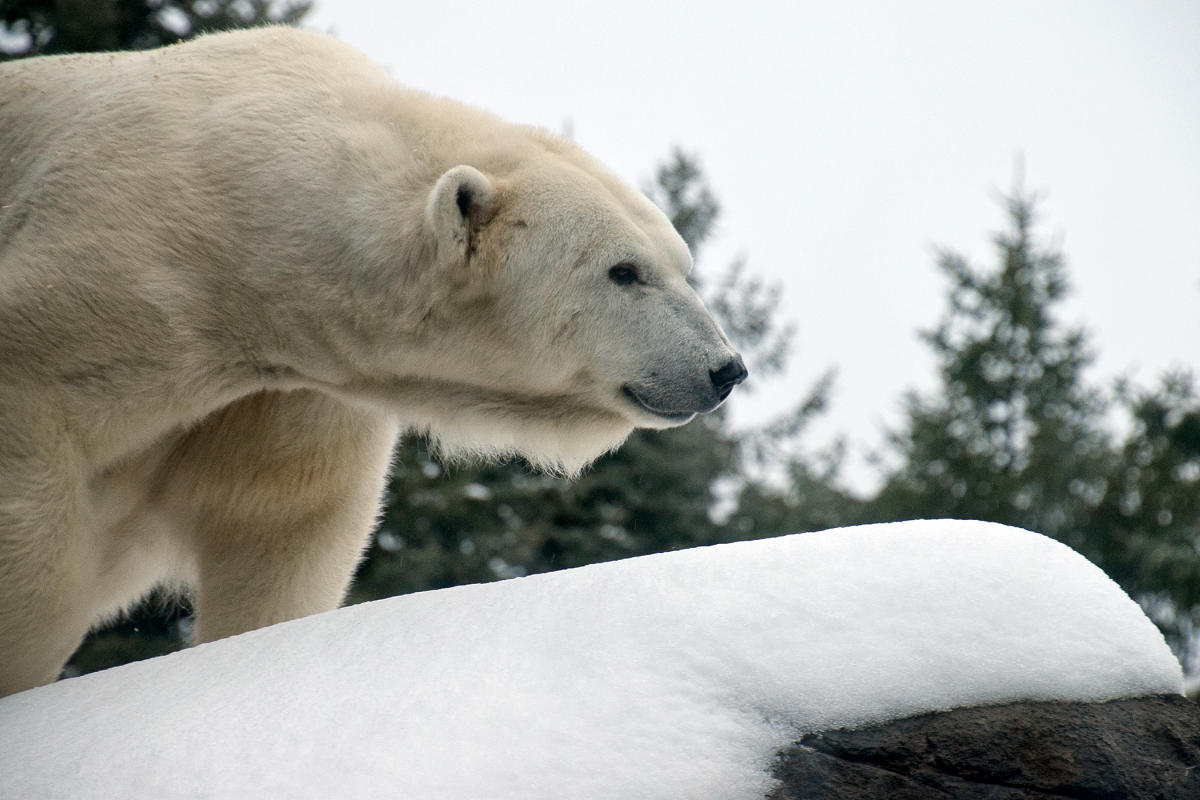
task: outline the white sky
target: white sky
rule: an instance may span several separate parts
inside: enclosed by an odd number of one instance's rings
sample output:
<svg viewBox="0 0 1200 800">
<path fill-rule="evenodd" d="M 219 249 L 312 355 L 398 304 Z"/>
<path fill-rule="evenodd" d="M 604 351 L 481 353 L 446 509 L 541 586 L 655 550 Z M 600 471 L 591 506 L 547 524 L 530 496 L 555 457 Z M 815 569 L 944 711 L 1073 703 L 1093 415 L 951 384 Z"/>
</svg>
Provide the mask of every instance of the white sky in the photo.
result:
<svg viewBox="0 0 1200 800">
<path fill-rule="evenodd" d="M 1096 700 L 1181 691 L 1180 668 L 1155 627 L 1111 579 L 1068 547 L 1037 534 L 985 523 L 922 521 L 828 531 L 661 554 L 501 582 L 445 589 L 348 607 L 0 699 L 0 797 L 175 798 L 215 797 L 576 798 L 763 798 L 775 753 L 803 733 L 906 716 L 930 710 L 1024 699 Z"/>
<path fill-rule="evenodd" d="M 942 310 L 942 284 L 933 265 L 932 245 L 946 244 L 990 266 L 989 234 L 1004 223 L 992 190 L 1010 188 L 1018 153 L 1024 157 L 1027 186 L 1044 193 L 1042 234 L 1061 238 L 1075 289 L 1065 318 L 1086 325 L 1099 356 L 1096 380 L 1128 373 L 1149 384 L 1168 366 L 1200 366 L 1200 4 L 1191 0 L 1010 0 L 964 3 L 952 0 L 745 3 L 525 0 L 409 4 L 369 0 L 319 0 L 308 25 L 335 33 L 389 67 L 399 82 L 487 108 L 511 120 L 562 131 L 569 120 L 575 140 L 636 185 L 644 185 L 674 143 L 700 156 L 723 209 L 719 239 L 704 252 L 699 269 L 711 276 L 744 253 L 751 271 L 782 283 L 781 313 L 799 329 L 787 380 L 735 400 L 736 418 L 748 420 L 788 406 L 831 364 L 841 371 L 832 409 L 821 435 L 840 430 L 860 449 L 878 443 L 884 423 L 895 423 L 902 390 L 932 384 L 932 362 L 915 331 L 934 324 Z"/>
</svg>

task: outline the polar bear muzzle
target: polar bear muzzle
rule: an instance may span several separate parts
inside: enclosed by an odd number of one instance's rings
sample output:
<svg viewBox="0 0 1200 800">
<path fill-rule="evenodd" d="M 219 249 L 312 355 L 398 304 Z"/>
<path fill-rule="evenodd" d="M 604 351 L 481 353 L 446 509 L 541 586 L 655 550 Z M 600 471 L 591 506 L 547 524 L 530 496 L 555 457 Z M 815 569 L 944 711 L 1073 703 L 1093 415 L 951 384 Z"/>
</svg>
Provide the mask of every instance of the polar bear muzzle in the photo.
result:
<svg viewBox="0 0 1200 800">
<path fill-rule="evenodd" d="M 674 384 L 653 379 L 624 384 L 621 389 L 623 396 L 639 409 L 671 425 L 684 424 L 697 414 L 712 412 L 726 399 L 736 385 L 745 380 L 748 372 L 740 355 L 736 354 L 717 369 L 708 369 L 707 382 L 700 380 Z"/>
</svg>

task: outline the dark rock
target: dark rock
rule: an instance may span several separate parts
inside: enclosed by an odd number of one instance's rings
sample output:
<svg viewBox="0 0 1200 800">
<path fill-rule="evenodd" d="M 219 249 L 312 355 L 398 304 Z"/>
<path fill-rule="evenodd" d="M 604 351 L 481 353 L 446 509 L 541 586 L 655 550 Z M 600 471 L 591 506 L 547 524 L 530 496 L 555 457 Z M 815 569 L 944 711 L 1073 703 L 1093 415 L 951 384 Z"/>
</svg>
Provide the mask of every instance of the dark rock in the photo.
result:
<svg viewBox="0 0 1200 800">
<path fill-rule="evenodd" d="M 1200 706 L 1179 695 L 1164 695 L 1096 703 L 1054 702 L 1022 702 L 926 714 L 859 729 L 842 729 L 807 735 L 779 754 L 774 775 L 783 783 L 768 796 L 768 800 L 801 800 L 833 798 L 840 800 L 888 800 L 1072 798 L 1086 800 L 1200 800 Z"/>
</svg>

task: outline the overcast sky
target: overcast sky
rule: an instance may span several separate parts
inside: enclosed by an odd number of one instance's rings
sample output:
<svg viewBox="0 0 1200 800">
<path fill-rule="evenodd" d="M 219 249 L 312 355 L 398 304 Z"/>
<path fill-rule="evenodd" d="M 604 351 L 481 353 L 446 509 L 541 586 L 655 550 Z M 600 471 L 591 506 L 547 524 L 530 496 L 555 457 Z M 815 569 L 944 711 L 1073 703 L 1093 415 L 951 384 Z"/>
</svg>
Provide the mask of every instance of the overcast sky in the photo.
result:
<svg viewBox="0 0 1200 800">
<path fill-rule="evenodd" d="M 645 0 L 397 3 L 383 0 L 318 0 L 308 26 L 334 33 L 390 68 L 397 81 L 492 110 L 512 121 L 571 131 L 577 142 L 636 185 L 645 185 L 674 144 L 699 156 L 723 209 L 717 241 L 707 247 L 697 268 L 713 276 L 744 254 L 750 271 L 781 284 L 781 314 L 798 327 L 788 375 L 735 402 L 735 418 L 749 421 L 790 405 L 831 364 L 840 370 L 833 408 L 817 434 L 844 433 L 858 451 L 878 443 L 883 426 L 896 423 L 903 390 L 933 384 L 932 362 L 916 331 L 934 325 L 943 307 L 943 286 L 931 255 L 935 244 L 957 248 L 981 266 L 993 264 L 989 233 L 1005 224 L 994 190 L 1010 188 L 1018 155 L 1023 156 L 1026 186 L 1044 195 L 1042 234 L 1061 243 L 1075 288 L 1065 318 L 1087 327 L 1099 356 L 1095 381 L 1127 373 L 1148 384 L 1167 367 L 1200 367 L 1200 3 L 1195 0 L 1116 0 L 847 2 L 649 2 Z"/>
</svg>

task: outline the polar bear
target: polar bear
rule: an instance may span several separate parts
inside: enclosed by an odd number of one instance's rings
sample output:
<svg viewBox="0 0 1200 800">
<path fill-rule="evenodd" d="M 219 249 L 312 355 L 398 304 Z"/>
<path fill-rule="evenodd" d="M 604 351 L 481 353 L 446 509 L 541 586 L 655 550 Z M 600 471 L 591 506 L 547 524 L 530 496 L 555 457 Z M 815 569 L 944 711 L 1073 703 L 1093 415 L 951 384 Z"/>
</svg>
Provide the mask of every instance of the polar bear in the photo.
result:
<svg viewBox="0 0 1200 800">
<path fill-rule="evenodd" d="M 544 468 L 573 474 L 639 427 L 672 427 L 715 408 L 747 374 L 741 358 L 686 282 L 690 253 L 667 219 L 648 200 L 567 141 L 459 104 L 403 88 L 359 52 L 327 36 L 282 27 L 215 35 L 149 52 L 37 58 L 0 66 L 0 695 L 52 681 L 90 627 L 164 583 L 192 592 L 196 639 L 206 641 L 338 606 L 374 523 L 394 443 L 403 430 L 423 430 L 450 456 L 519 454 Z"/>
</svg>

